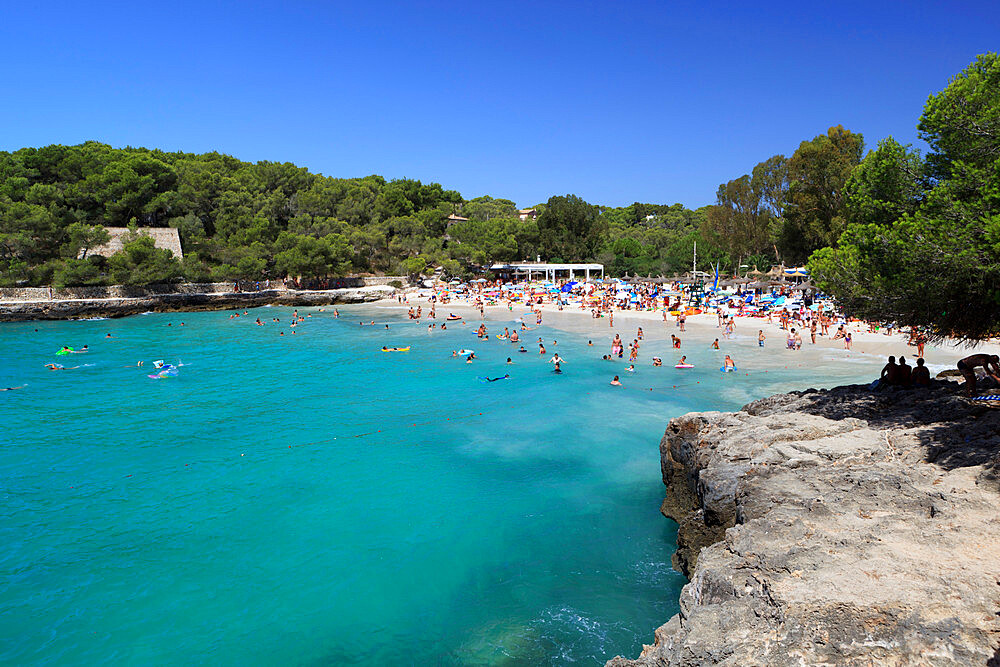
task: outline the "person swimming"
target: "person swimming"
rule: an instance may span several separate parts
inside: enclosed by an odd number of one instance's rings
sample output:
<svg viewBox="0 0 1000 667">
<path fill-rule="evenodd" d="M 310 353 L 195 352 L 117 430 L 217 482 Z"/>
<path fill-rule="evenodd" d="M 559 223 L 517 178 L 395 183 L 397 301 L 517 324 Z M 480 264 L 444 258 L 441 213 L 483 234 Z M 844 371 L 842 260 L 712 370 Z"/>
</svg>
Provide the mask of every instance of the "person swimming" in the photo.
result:
<svg viewBox="0 0 1000 667">
<path fill-rule="evenodd" d="M 526 353 L 527 351 L 522 345 L 518 351 L 518 352 L 522 353 Z"/>
<path fill-rule="evenodd" d="M 613 386 L 623 386 L 619 379 L 619 376 L 616 375 L 610 383 Z"/>
<path fill-rule="evenodd" d="M 635 370 L 634 366 L 635 365 L 631 364 L 626 369 L 627 372 L 634 372 Z"/>
<path fill-rule="evenodd" d="M 22 389 L 26 387 L 28 385 L 21 385 L 19 386 L 3 388 L 0 388 L 0 391 L 10 391 Z"/>
<path fill-rule="evenodd" d="M 661 358 L 657 357 L 653 357 L 652 360 L 652 364 L 654 367 L 658 367 L 662 366 L 662 362 Z"/>
<path fill-rule="evenodd" d="M 495 378 L 491 378 L 487 377 L 483 378 L 485 381 L 490 382 L 495 382 L 501 380 L 509 379 L 510 378 L 509 374 L 505 374 L 504 376 Z"/>
</svg>

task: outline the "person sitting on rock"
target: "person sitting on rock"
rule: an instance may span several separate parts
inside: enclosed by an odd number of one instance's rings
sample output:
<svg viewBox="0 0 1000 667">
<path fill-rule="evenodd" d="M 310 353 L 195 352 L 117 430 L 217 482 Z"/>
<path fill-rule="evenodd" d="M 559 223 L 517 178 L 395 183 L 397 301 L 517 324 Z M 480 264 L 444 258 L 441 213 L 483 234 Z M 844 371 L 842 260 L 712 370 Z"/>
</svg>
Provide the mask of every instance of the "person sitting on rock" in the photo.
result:
<svg viewBox="0 0 1000 667">
<path fill-rule="evenodd" d="M 924 359 L 922 357 L 917 359 L 916 366 L 913 370 L 911 376 L 911 384 L 916 387 L 926 387 L 930 385 L 930 377 L 928 368 L 925 365 Z"/>
<path fill-rule="evenodd" d="M 909 386 L 912 378 L 912 368 L 905 362 L 905 357 L 901 356 L 899 360 L 898 371 L 898 384 L 901 386 Z"/>
<path fill-rule="evenodd" d="M 880 375 L 880 385 L 894 385 L 898 384 L 899 378 L 899 367 L 897 364 L 894 356 L 888 356 L 888 363 L 883 368 Z"/>
<path fill-rule="evenodd" d="M 963 385 L 970 397 L 975 392 L 976 384 L 976 376 L 975 369 L 982 366 L 987 375 L 993 378 L 996 382 L 1000 383 L 1000 356 L 982 353 L 969 356 L 961 360 L 957 363 L 957 367 L 967 382 Z"/>
</svg>

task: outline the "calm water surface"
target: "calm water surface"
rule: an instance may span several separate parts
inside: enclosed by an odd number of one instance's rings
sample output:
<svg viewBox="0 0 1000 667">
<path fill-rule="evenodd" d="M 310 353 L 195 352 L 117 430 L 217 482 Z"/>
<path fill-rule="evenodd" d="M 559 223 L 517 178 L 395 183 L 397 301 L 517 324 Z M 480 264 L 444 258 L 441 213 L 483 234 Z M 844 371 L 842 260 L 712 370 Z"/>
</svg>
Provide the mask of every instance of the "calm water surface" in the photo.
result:
<svg viewBox="0 0 1000 667">
<path fill-rule="evenodd" d="M 0 386 L 28 385 L 0 396 L 0 663 L 61 665 L 126 664 L 599 664 L 616 654 L 634 656 L 674 612 L 684 578 L 669 567 L 676 527 L 657 512 L 662 495 L 657 445 L 669 418 L 691 410 L 735 409 L 750 399 L 806 385 L 828 386 L 872 376 L 869 364 L 841 365 L 818 382 L 814 370 L 754 365 L 755 341 L 737 341 L 721 353 L 700 344 L 684 351 L 698 368 L 683 372 L 670 368 L 675 356 L 663 341 L 647 341 L 636 374 L 600 359 L 611 339 L 545 327 L 526 333 L 527 355 L 501 340 L 479 341 L 467 326 L 431 333 L 393 309 L 341 308 L 341 319 L 317 310 L 290 335 L 291 308 L 262 308 L 233 321 L 224 313 L 151 314 L 114 321 L 0 324 Z M 153 359 L 184 363 L 177 378 L 149 380 Z M 741 374 L 720 374 L 722 353 L 740 352 Z M 568 361 L 560 377 L 543 361 L 555 350 Z M 472 347 L 480 359 L 472 365 L 451 357 L 451 350 Z M 90 353 L 55 357 L 61 345 L 86 345 Z M 512 325 L 513 313 L 490 314 L 491 326 Z M 48 361 L 84 367 L 54 373 L 43 368 Z M 649 368 L 649 355 L 659 353 L 669 367 Z M 413 346 L 408 353 L 383 353 L 381 346 Z M 512 379 L 487 384 L 478 378 L 507 373 Z M 537 355 L 537 334 L 545 337 L 549 355 Z M 623 389 L 607 385 L 612 374 L 623 375 Z M 359 328 L 361 317 L 380 325 Z"/>
</svg>

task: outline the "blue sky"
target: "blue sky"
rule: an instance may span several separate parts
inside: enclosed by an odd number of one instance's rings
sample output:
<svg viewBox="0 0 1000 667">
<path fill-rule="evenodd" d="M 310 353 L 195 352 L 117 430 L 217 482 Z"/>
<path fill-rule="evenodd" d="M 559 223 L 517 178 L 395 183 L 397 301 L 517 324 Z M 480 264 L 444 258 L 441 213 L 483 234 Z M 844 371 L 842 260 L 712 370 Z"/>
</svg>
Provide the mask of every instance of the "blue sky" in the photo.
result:
<svg viewBox="0 0 1000 667">
<path fill-rule="evenodd" d="M 716 188 L 775 153 L 791 154 L 799 143 L 838 123 L 864 134 L 870 147 L 886 135 L 917 144 L 915 125 L 928 95 L 939 90 L 980 53 L 1000 48 L 1000 14 L 995 3 L 865 2 L 630 3 L 446 2 L 204 3 L 4 3 L 0 8 L 0 53 L 4 73 L 0 107 L 0 150 L 89 140 L 194 152 L 217 150 L 245 160 L 289 161 L 327 175 L 345 177 L 375 173 L 437 182 L 470 198 L 486 193 L 530 206 L 556 194 L 575 193 L 596 204 L 623 205 L 636 201 L 699 206 L 713 202 Z"/>
</svg>

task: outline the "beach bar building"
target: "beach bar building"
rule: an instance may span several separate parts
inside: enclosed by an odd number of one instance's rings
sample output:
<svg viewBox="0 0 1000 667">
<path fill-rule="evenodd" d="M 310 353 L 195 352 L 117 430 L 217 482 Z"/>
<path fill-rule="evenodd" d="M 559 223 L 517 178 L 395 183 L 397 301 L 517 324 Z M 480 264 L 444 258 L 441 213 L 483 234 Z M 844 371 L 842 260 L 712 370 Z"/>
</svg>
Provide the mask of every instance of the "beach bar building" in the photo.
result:
<svg viewBox="0 0 1000 667">
<path fill-rule="evenodd" d="M 604 265 L 596 263 L 532 263 L 522 262 L 516 263 L 493 264 L 489 267 L 490 271 L 497 273 L 506 279 L 512 280 L 542 278 L 552 282 L 560 278 L 572 279 L 582 277 L 589 281 L 591 277 L 591 272 L 600 272 L 600 277 L 604 279 Z"/>
</svg>

